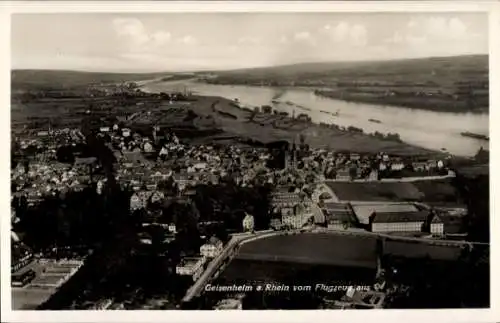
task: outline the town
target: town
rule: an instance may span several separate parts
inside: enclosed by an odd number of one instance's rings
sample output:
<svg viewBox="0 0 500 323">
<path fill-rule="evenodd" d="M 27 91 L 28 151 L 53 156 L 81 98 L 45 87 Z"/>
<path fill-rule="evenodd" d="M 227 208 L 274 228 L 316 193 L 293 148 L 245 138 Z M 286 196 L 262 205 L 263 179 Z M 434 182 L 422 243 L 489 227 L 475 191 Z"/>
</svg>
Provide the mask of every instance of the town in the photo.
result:
<svg viewBox="0 0 500 323">
<path fill-rule="evenodd" d="M 390 241 L 459 246 L 477 242 L 470 226 L 470 204 L 460 191 L 464 182 L 474 182 L 460 170 L 483 168 L 488 161 L 488 151 L 481 148 L 475 158 L 458 158 L 442 152 L 419 155 L 399 155 L 389 152 L 334 150 L 310 144 L 307 132 L 295 131 L 291 139 L 262 143 L 234 136 L 221 135 L 213 126 L 221 118 L 233 118 L 216 112 L 214 102 L 210 105 L 216 115 L 200 115 L 197 106 L 207 105 L 204 98 L 185 91 L 156 93 L 143 92 L 135 82 L 112 85 L 96 84 L 73 92 L 55 91 L 35 91 L 21 97 L 22 102 L 36 105 L 39 110 L 19 127 L 13 118 L 11 186 L 12 194 L 12 259 L 11 270 L 13 306 L 20 309 L 173 309 L 182 307 L 184 301 L 198 286 L 219 278 L 211 276 L 211 269 L 220 273 L 234 245 L 243 250 L 254 243 L 249 241 L 268 235 L 308 233 L 351 235 L 358 240 L 384 237 Z M 371 282 L 372 290 L 341 289 L 321 302 L 325 308 L 389 308 L 389 299 L 406 289 L 392 282 L 382 273 L 388 270 L 379 264 Z M 237 291 L 232 293 L 218 293 L 219 299 L 201 308 L 229 309 L 245 308 L 245 295 Z M 226 103 L 248 114 L 253 121 L 257 115 L 274 114 L 267 107 L 245 108 L 236 100 Z M 71 105 L 73 109 L 44 117 L 41 108 L 47 104 Z M 294 113 L 288 120 L 308 125 L 310 120 Z M 237 258 L 247 255 L 242 250 Z"/>
</svg>

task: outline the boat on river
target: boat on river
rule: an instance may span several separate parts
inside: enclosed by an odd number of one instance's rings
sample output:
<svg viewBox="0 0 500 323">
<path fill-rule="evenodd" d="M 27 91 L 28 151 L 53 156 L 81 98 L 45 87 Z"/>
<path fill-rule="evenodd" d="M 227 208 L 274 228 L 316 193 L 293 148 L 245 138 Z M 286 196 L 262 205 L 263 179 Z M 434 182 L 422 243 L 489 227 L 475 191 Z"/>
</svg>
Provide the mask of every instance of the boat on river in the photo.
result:
<svg viewBox="0 0 500 323">
<path fill-rule="evenodd" d="M 369 119 L 368 121 L 375 123 L 383 123 L 379 120 L 375 119 Z"/>
<path fill-rule="evenodd" d="M 461 132 L 461 135 L 465 137 L 468 137 L 481 140 L 485 140 L 489 141 L 489 136 L 484 135 L 470 132 Z"/>
</svg>

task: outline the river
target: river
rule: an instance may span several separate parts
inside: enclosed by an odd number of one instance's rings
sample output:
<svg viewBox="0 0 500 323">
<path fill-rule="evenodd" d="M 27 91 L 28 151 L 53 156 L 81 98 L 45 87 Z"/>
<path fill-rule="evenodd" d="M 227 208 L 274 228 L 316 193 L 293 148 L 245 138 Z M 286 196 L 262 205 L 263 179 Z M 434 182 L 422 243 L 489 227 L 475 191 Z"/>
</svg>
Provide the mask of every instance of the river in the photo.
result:
<svg viewBox="0 0 500 323">
<path fill-rule="evenodd" d="M 170 81 L 172 82 L 149 83 L 144 86 L 144 90 L 151 91 L 187 90 L 200 95 L 220 96 L 230 99 L 238 99 L 242 105 L 251 107 L 265 105 L 272 105 L 278 110 L 296 114 L 305 113 L 309 115 L 314 122 L 334 123 L 341 126 L 354 126 L 362 129 L 368 133 L 378 131 L 382 133 L 398 133 L 403 141 L 412 144 L 429 149 L 438 150 L 444 149 L 453 154 L 463 156 L 473 156 L 481 146 L 488 148 L 488 141 L 465 137 L 461 136 L 460 132 L 469 131 L 475 133 L 489 135 L 489 114 L 455 113 L 441 112 L 385 106 L 361 103 L 353 103 L 317 96 L 309 89 L 288 89 L 284 90 L 267 87 L 257 87 L 234 85 L 215 85 L 192 81 Z M 381 123 L 372 123 L 369 119 L 379 120 Z M 338 112 L 338 117 L 321 111 L 333 113 Z M 276 104 L 270 103 L 274 99 L 279 100 Z"/>
</svg>

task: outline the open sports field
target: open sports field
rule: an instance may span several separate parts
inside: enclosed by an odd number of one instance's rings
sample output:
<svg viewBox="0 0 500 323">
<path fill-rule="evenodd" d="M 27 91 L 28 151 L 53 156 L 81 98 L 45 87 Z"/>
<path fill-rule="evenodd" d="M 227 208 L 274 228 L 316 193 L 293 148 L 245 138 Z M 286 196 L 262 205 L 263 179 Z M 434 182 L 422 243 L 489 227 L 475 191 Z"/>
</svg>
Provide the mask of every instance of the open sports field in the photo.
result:
<svg viewBox="0 0 500 323">
<path fill-rule="evenodd" d="M 234 258 L 216 282 L 222 285 L 233 284 L 266 283 L 288 283 L 291 281 L 298 285 L 302 283 L 303 285 L 320 283 L 339 286 L 340 285 L 372 285 L 375 277 L 375 269 L 367 268 L 341 267 L 337 266 L 307 263 L 287 262 L 255 260 L 249 260 Z"/>
<path fill-rule="evenodd" d="M 274 236 L 254 241 L 243 245 L 236 257 L 237 259 L 301 263 L 347 267 L 376 268 L 376 240 L 372 237 L 365 237 L 342 235 L 336 235 L 325 233 L 303 233 L 295 235 Z"/>
</svg>

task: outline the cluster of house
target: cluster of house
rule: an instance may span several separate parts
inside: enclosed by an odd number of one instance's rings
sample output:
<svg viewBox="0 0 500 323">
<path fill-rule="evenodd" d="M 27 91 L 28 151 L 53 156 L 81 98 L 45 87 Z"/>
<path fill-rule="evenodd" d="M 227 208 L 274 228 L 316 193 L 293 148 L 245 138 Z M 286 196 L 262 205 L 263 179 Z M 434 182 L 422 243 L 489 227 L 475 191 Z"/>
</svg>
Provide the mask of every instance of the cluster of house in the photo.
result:
<svg viewBox="0 0 500 323">
<path fill-rule="evenodd" d="M 136 82 L 124 82 L 117 84 L 105 84 L 101 83 L 92 85 L 87 88 L 87 93 L 91 96 L 108 96 L 122 94 L 126 93 L 131 94 L 137 93 L 137 89 L 138 85 Z"/>
<path fill-rule="evenodd" d="M 292 192 L 278 192 L 273 193 L 271 197 L 271 210 L 274 215 L 271 221 L 271 226 L 276 229 L 281 229 L 286 228 L 295 229 L 300 228 L 307 224 L 309 220 L 313 217 L 312 207 L 313 203 L 304 193 Z"/>
<path fill-rule="evenodd" d="M 212 236 L 200 247 L 200 254 L 197 256 L 186 257 L 182 258 L 180 263 L 176 267 L 176 272 L 178 275 L 189 276 L 195 281 L 200 277 L 203 272 L 205 264 L 211 259 L 215 258 L 222 252 L 224 247 L 223 242 L 219 239 Z"/>
<path fill-rule="evenodd" d="M 187 147 L 182 144 L 165 144 L 161 149 L 160 154 L 166 156 L 166 160 L 153 162 L 146 160 L 141 152 L 121 152 L 116 155 L 121 167 L 117 168 L 117 179 L 121 184 L 131 186 L 135 192 L 132 198 L 135 205 L 144 205 L 149 198 L 161 199 L 163 195 L 157 192 L 159 183 L 169 181 L 176 185 L 179 194 L 188 192 L 190 187 L 200 184 L 209 184 L 216 185 L 223 180 L 231 179 L 235 183 L 243 187 L 263 183 L 287 185 L 291 183 L 304 183 L 305 172 L 272 171 L 265 166 L 269 155 L 266 151 L 255 149 L 242 149 L 233 147 L 223 148 L 218 148 L 208 145 L 193 146 Z M 183 150 L 182 157 L 177 157 L 177 152 Z M 140 193 L 140 191 L 148 191 L 153 193 Z"/>
<path fill-rule="evenodd" d="M 42 163 L 48 163 L 51 161 L 56 159 L 56 153 L 58 148 L 62 146 L 75 146 L 84 142 L 85 138 L 83 134 L 79 130 L 67 128 L 61 129 L 55 129 L 49 128 L 49 130 L 29 131 L 24 131 L 20 135 L 15 137 L 13 143 L 17 150 L 16 153 L 23 151 L 35 149 L 35 152 L 31 151 L 28 158 L 32 161 Z"/>
<path fill-rule="evenodd" d="M 156 138 L 151 139 L 147 137 L 144 137 L 137 133 L 126 127 L 121 127 L 117 124 L 113 124 L 112 126 L 103 126 L 99 128 L 99 132 L 97 133 L 97 137 L 101 138 L 105 138 L 108 136 L 109 142 L 114 149 L 123 152 L 131 152 L 154 153 L 155 149 L 154 147 Z"/>
<path fill-rule="evenodd" d="M 381 176 L 390 176 L 390 172 L 399 172 L 403 170 L 407 170 L 415 173 L 415 176 L 419 175 L 424 176 L 435 173 L 437 171 L 446 171 L 446 160 L 431 160 L 423 158 L 413 160 L 405 159 L 395 156 L 390 156 L 384 153 L 380 153 L 373 155 L 363 155 L 356 153 L 335 153 L 330 151 L 320 150 L 313 150 L 311 156 L 302 159 L 305 169 L 313 169 L 322 173 L 326 178 L 341 181 L 349 181 L 355 179 L 362 179 L 374 181 L 379 180 Z"/>
<path fill-rule="evenodd" d="M 43 129 L 23 131 L 21 137 L 18 141 L 21 149 L 25 149 L 29 146 L 35 146 L 41 148 L 49 146 L 52 144 L 63 145 L 80 143 L 84 141 L 85 137 L 79 129 L 73 128 L 65 128 L 61 129 L 53 128 L 49 127 L 48 129 Z M 47 148 L 53 148 L 52 146 Z"/>
<path fill-rule="evenodd" d="M 74 190 L 81 190 L 89 183 L 89 169 L 87 166 L 89 160 L 85 158 L 75 158 L 75 163 L 72 165 L 63 164 L 56 161 L 56 150 L 61 146 L 74 146 L 80 143 L 84 142 L 85 138 L 79 130 L 75 129 L 66 128 L 64 129 L 50 129 L 47 131 L 39 131 L 34 138 L 28 135 L 16 139 L 18 149 L 24 150 L 30 147 L 36 147 L 38 151 L 27 159 L 18 163 L 15 168 L 11 170 L 11 179 L 13 196 L 25 196 L 30 205 L 34 205 L 46 195 L 54 195 Z M 96 161 L 90 161 L 91 164 Z"/>
<path fill-rule="evenodd" d="M 90 160 L 83 161 L 78 157 L 73 165 L 69 165 L 56 162 L 32 162 L 28 164 L 20 163 L 11 171 L 12 192 L 12 196 L 26 197 L 29 205 L 34 205 L 38 202 L 45 196 L 50 195 L 63 194 L 70 191 L 76 191 L 84 189 L 90 181 L 89 168 L 81 164 L 87 165 Z"/>
<path fill-rule="evenodd" d="M 218 183 L 221 179 L 230 177 L 237 185 L 246 186 L 251 186 L 257 183 L 266 183 L 280 185 L 285 185 L 302 181 L 309 175 L 315 178 L 319 176 L 315 170 L 308 165 L 303 169 L 294 172 L 276 171 L 267 168 L 266 165 L 271 156 L 268 150 L 264 148 L 240 148 L 235 146 L 221 147 L 210 145 L 192 145 L 188 146 L 181 143 L 175 134 L 166 137 L 167 141 L 162 146 L 158 145 L 156 140 L 145 138 L 127 128 L 119 129 L 114 125 L 112 130 L 108 127 L 101 131 L 113 131 L 112 145 L 115 150 L 115 155 L 124 169 L 128 169 L 132 175 L 144 173 L 135 171 L 137 167 L 152 168 L 153 164 L 144 158 L 144 154 L 151 153 L 157 154 L 159 165 L 164 168 L 176 169 L 174 176 L 181 189 L 185 188 L 198 182 Z M 152 137 L 156 138 L 154 130 Z"/>
</svg>

